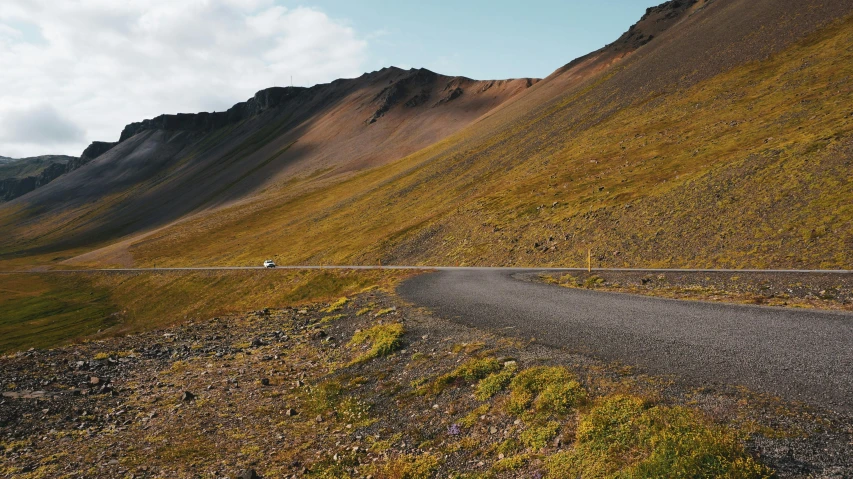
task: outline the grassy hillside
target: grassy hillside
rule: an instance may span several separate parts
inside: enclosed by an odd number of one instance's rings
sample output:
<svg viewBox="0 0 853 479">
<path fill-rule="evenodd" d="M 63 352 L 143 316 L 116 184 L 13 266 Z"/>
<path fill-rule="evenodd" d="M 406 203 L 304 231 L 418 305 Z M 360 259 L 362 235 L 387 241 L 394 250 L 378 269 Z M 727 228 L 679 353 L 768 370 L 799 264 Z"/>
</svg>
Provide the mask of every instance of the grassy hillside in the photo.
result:
<svg viewBox="0 0 853 479">
<path fill-rule="evenodd" d="M 288 264 L 584 265 L 591 249 L 596 266 L 851 268 L 853 241 L 850 171 L 851 162 L 853 5 L 825 0 L 701 1 L 666 2 L 652 9 L 619 40 L 560 69 L 543 81 L 481 82 L 419 70 L 388 69 L 307 89 L 270 89 L 257 97 L 283 95 L 283 102 L 212 130 L 196 128 L 199 116 L 176 129 L 153 122 L 131 125 L 122 142 L 88 165 L 31 194 L 0 207 L 0 264 L 5 270 L 40 264 L 74 266 L 254 265 L 269 257 Z"/>
<path fill-rule="evenodd" d="M 0 281 L 0 353 L 36 347 L 52 347 L 69 341 L 145 331 L 171 325 L 189 319 L 207 319 L 216 315 L 269 308 L 279 308 L 312 301 L 335 299 L 342 295 L 355 293 L 372 286 L 388 287 L 410 273 L 395 271 L 278 271 L 268 271 L 116 273 L 2 274 Z"/>
<path fill-rule="evenodd" d="M 273 256 L 283 263 L 423 263 L 497 265 L 583 265 L 590 247 L 599 266 L 797 267 L 848 268 L 853 262 L 853 186 L 850 181 L 853 86 L 853 20 L 847 18 L 764 60 L 743 65 L 679 91 L 644 96 L 602 118 L 603 105 L 587 93 L 608 88 L 609 79 L 619 75 L 619 66 L 516 122 L 488 120 L 391 165 L 362 173 L 344 182 L 319 187 L 308 181 L 294 182 L 236 206 L 166 228 L 127 246 L 135 264 L 254 264 L 258 258 Z M 109 263 L 109 255 L 94 260 Z"/>
</svg>

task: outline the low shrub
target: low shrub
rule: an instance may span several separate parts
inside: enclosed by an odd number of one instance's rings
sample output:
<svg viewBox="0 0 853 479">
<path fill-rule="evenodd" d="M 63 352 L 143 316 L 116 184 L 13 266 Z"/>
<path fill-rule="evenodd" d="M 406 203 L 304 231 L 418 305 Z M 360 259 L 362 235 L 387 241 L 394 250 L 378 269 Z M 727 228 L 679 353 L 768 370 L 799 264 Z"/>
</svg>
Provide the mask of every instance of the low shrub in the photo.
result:
<svg viewBox="0 0 853 479">
<path fill-rule="evenodd" d="M 489 399 L 507 387 L 512 379 L 517 369 L 517 364 L 513 361 L 504 366 L 501 371 L 495 372 L 484 378 L 479 382 L 477 387 L 476 396 L 479 400 L 484 401 Z"/>
<path fill-rule="evenodd" d="M 405 332 L 404 326 L 400 323 L 389 323 L 374 326 L 368 329 L 356 332 L 348 344 L 351 346 L 360 346 L 369 343 L 369 347 L 367 351 L 354 360 L 355 363 L 367 361 L 374 358 L 387 356 L 402 347 L 402 337 Z"/>
<path fill-rule="evenodd" d="M 421 388 L 421 393 L 428 393 L 437 394 L 456 382 L 467 383 L 478 381 L 501 369 L 500 363 L 493 357 L 470 359 L 459 366 L 452 372 L 442 375 L 437 378 L 431 383 Z"/>
<path fill-rule="evenodd" d="M 584 403 L 587 399 L 587 394 L 574 375 L 564 367 L 534 367 L 523 371 L 513 378 L 509 385 L 510 397 L 507 406 L 508 411 L 515 415 L 520 415 L 532 406 L 537 412 L 564 415 L 568 413 L 576 406 Z"/>
<path fill-rule="evenodd" d="M 377 479 L 419 479 L 430 477 L 439 466 L 439 461 L 436 456 L 429 454 L 424 454 L 417 456 L 409 454 L 397 457 L 391 459 L 386 463 L 376 467 L 373 472 L 373 477 Z"/>
<path fill-rule="evenodd" d="M 543 425 L 535 425 L 523 431 L 520 435 L 521 442 L 526 446 L 534 450 L 538 450 L 547 446 L 548 442 L 555 437 L 561 426 L 559 422 L 554 421 L 550 421 Z"/>
<path fill-rule="evenodd" d="M 545 461 L 550 477 L 620 477 L 643 478 L 663 477 L 674 478 L 715 477 L 740 478 L 763 478 L 772 476 L 771 471 L 757 463 L 746 453 L 735 435 L 729 430 L 710 424 L 696 412 L 682 407 L 651 406 L 640 398 L 619 395 L 602 399 L 580 421 L 576 435 L 576 443 L 573 449 L 555 454 Z"/>
<path fill-rule="evenodd" d="M 341 297 L 336 301 L 328 306 L 328 307 L 323 309 L 322 312 L 329 313 L 340 311 L 349 301 L 349 299 L 345 297 Z"/>
</svg>

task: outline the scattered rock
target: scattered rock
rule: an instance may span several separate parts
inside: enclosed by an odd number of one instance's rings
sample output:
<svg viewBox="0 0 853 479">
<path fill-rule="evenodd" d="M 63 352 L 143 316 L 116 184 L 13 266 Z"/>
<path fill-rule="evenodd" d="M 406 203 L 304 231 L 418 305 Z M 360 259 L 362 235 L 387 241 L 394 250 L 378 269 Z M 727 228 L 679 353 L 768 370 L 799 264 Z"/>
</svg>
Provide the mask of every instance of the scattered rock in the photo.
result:
<svg viewBox="0 0 853 479">
<path fill-rule="evenodd" d="M 289 408 L 285 411 L 285 415 L 291 417 L 295 416 L 297 415 L 297 411 L 291 408 Z"/>
<path fill-rule="evenodd" d="M 187 402 L 194 400 L 196 396 L 192 393 L 188 391 L 185 391 L 182 396 L 180 400 Z"/>
<path fill-rule="evenodd" d="M 238 479 L 262 479 L 260 475 L 253 469 L 248 469 L 243 471 L 238 475 Z"/>
</svg>

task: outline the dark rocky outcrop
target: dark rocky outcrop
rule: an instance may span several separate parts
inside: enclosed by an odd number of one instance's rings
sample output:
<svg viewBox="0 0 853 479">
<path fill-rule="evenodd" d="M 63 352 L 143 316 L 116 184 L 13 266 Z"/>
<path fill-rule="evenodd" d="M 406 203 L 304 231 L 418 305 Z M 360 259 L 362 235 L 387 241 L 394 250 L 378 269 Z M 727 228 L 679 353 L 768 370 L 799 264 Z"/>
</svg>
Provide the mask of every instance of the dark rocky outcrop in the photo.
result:
<svg viewBox="0 0 853 479">
<path fill-rule="evenodd" d="M 683 18 L 688 12 L 700 0 L 672 0 L 655 7 L 647 8 L 645 15 L 615 42 L 608 47 L 615 52 L 627 52 L 635 50 L 648 43 L 661 33 Z"/>
<path fill-rule="evenodd" d="M 173 131 L 177 130 L 198 131 L 209 131 L 242 121 L 257 115 L 266 110 L 278 107 L 296 98 L 309 89 L 300 87 L 274 87 L 257 92 L 254 97 L 245 102 L 238 103 L 224 112 L 205 112 L 190 114 L 167 114 L 127 125 L 121 133 L 119 143 L 143 131 L 152 130 L 162 130 Z"/>
<path fill-rule="evenodd" d="M 403 102 L 405 107 L 411 108 L 416 107 L 426 102 L 431 95 L 431 90 L 441 76 L 429 70 L 421 68 L 402 72 L 406 75 L 401 79 L 395 81 L 390 85 L 382 90 L 372 101 L 378 103 L 378 107 L 369 119 L 367 123 L 374 123 L 396 105 Z"/>
<path fill-rule="evenodd" d="M 418 94 L 407 101 L 404 106 L 411 108 L 416 107 L 427 102 L 430 98 L 431 94 L 430 90 L 425 88 Z"/>
<path fill-rule="evenodd" d="M 460 97 L 464 93 L 463 89 L 459 87 L 455 87 L 450 90 L 442 99 L 437 102 L 434 106 L 439 106 L 454 100 Z"/>
<path fill-rule="evenodd" d="M 649 7 L 639 21 L 631 26 L 628 30 L 615 41 L 600 49 L 575 59 L 556 71 L 552 76 L 564 73 L 595 57 L 609 55 L 623 56 L 636 50 L 652 41 L 662 33 L 689 15 L 689 11 L 701 0 L 671 0 L 654 7 Z M 715 0 L 703 0 L 703 6 Z"/>
<path fill-rule="evenodd" d="M 100 156 L 108 151 L 118 143 L 116 142 L 109 142 L 95 141 L 90 144 L 90 146 L 85 149 L 78 160 L 81 164 L 85 164 L 87 162 Z"/>
</svg>

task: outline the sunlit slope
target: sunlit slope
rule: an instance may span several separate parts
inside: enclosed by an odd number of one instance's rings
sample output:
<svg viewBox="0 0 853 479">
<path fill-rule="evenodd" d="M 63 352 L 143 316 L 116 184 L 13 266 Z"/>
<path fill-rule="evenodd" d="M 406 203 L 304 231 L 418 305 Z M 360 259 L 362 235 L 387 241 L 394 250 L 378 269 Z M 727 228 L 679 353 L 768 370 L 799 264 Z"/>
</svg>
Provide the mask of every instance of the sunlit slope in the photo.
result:
<svg viewBox="0 0 853 479">
<path fill-rule="evenodd" d="M 167 228 L 128 247 L 137 264 L 252 264 L 269 255 L 284 263 L 398 263 L 541 265 L 583 265 L 590 247 L 597 263 L 606 266 L 812 267 L 850 267 L 853 253 L 853 219 L 851 176 L 853 112 L 853 21 L 848 19 L 824 28 L 783 51 L 678 89 L 631 96 L 612 84 L 638 63 L 599 75 L 520 119 L 504 122 L 490 119 L 400 161 L 318 189 L 293 183 L 287 193 L 272 191 L 238 207 Z M 602 91 L 621 92 L 612 105 L 602 104 Z"/>
<path fill-rule="evenodd" d="M 212 209 L 251 197 L 271 187 L 286 187 L 292 179 L 310 176 L 318 185 L 399 159 L 456 132 L 535 83 L 533 79 L 482 81 L 440 75 L 426 70 L 387 68 L 360 77 L 307 88 L 269 88 L 226 112 L 163 116 L 126 126 L 119 144 L 88 164 L 27 195 L 0 207 L 0 259 L 38 255 L 61 258 L 83 250 L 105 245 L 121 238 L 160 227 L 200 211 Z"/>
</svg>

